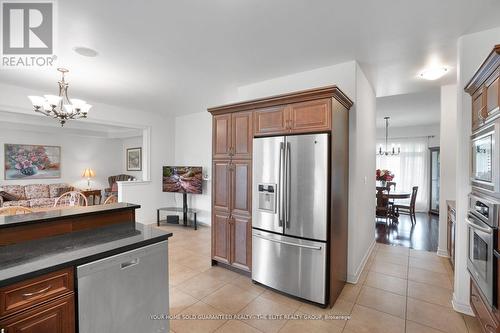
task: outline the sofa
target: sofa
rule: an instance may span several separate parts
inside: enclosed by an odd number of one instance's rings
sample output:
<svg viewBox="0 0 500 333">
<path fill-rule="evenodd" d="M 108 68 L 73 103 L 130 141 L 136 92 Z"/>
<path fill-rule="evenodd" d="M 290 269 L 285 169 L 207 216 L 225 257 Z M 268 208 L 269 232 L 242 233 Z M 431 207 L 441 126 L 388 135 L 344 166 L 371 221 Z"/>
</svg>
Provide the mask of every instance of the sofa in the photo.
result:
<svg viewBox="0 0 500 333">
<path fill-rule="evenodd" d="M 71 185 L 65 184 L 31 184 L 27 185 L 0 185 L 0 193 L 3 192 L 9 194 L 10 199 L 16 199 L 7 201 L 1 194 L 0 197 L 0 207 L 20 206 L 32 208 L 39 208 L 52 207 L 59 196 L 66 192 L 71 191 L 74 189 Z"/>
</svg>

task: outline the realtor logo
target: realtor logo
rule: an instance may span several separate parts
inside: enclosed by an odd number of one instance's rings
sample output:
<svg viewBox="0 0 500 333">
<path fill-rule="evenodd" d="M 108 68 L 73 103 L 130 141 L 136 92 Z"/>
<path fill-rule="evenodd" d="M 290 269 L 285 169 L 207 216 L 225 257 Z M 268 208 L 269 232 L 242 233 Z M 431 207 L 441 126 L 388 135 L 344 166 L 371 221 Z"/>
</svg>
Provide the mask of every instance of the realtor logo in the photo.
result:
<svg viewBox="0 0 500 333">
<path fill-rule="evenodd" d="M 2 29 L 2 67 L 38 67 L 51 66 L 56 57 L 54 55 L 54 3 L 51 1 L 23 2 L 2 1 L 1 5 Z"/>
</svg>

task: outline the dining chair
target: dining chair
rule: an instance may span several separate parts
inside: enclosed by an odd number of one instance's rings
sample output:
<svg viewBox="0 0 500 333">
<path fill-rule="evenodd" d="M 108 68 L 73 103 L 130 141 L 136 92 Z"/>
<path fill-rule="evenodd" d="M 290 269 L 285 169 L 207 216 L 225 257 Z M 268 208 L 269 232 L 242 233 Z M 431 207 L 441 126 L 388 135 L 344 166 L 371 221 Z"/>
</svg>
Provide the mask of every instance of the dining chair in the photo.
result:
<svg viewBox="0 0 500 333">
<path fill-rule="evenodd" d="M 412 189 L 412 192 L 409 205 L 400 204 L 396 204 L 395 203 L 394 208 L 397 214 L 405 214 L 409 215 L 411 220 L 412 224 L 416 224 L 415 206 L 418 189 L 418 186 L 414 186 Z"/>
<path fill-rule="evenodd" d="M 88 201 L 86 197 L 80 192 L 76 191 L 71 191 L 63 194 L 55 200 L 54 207 L 63 206 L 88 206 Z"/>
<path fill-rule="evenodd" d="M 114 195 L 111 195 L 104 201 L 104 205 L 116 203 L 118 202 L 118 198 Z"/>
<path fill-rule="evenodd" d="M 388 181 L 387 183 L 386 181 L 386 185 L 388 189 L 388 193 L 396 191 L 396 182 Z M 394 200 L 389 200 L 389 208 L 393 210 L 394 208 Z"/>
<path fill-rule="evenodd" d="M 33 210 L 23 206 L 8 206 L 10 207 L 6 207 L 0 208 L 0 215 L 4 215 L 6 216 L 13 215 L 24 214 L 33 213 Z"/>
<path fill-rule="evenodd" d="M 389 189 L 377 192 L 376 197 L 377 197 L 376 214 L 376 219 L 383 218 L 385 218 L 387 224 L 389 218 L 392 216 L 391 211 L 391 209 L 387 195 L 389 193 Z"/>
</svg>

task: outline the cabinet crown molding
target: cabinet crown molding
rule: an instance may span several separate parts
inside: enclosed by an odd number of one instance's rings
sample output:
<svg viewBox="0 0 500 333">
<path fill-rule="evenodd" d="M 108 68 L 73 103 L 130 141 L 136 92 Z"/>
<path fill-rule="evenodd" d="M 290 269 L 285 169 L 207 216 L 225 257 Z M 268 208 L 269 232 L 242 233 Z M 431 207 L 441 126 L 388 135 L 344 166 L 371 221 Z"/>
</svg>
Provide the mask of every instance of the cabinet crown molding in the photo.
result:
<svg viewBox="0 0 500 333">
<path fill-rule="evenodd" d="M 477 90 L 481 88 L 484 84 L 492 75 L 495 71 L 499 70 L 500 62 L 500 44 L 495 45 L 493 49 L 488 56 L 475 73 L 471 80 L 469 81 L 464 89 L 468 94 L 473 95 Z"/>
<path fill-rule="evenodd" d="M 345 108 L 349 110 L 353 104 L 352 100 L 335 85 L 329 86 L 294 92 L 256 99 L 219 106 L 208 108 L 208 112 L 214 115 L 255 109 L 287 104 L 292 103 L 325 98 L 333 98 L 342 104 Z"/>
</svg>

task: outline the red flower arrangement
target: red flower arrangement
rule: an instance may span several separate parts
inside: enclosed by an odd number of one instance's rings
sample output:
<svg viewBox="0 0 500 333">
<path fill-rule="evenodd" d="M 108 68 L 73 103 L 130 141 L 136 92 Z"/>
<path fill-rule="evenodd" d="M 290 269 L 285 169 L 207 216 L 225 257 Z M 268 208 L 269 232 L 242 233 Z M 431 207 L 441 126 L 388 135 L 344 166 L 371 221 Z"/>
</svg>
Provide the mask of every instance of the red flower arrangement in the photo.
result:
<svg viewBox="0 0 500 333">
<path fill-rule="evenodd" d="M 394 174 L 389 171 L 390 170 L 385 170 L 377 169 L 376 172 L 376 180 L 379 181 L 392 181 L 394 178 Z"/>
</svg>

